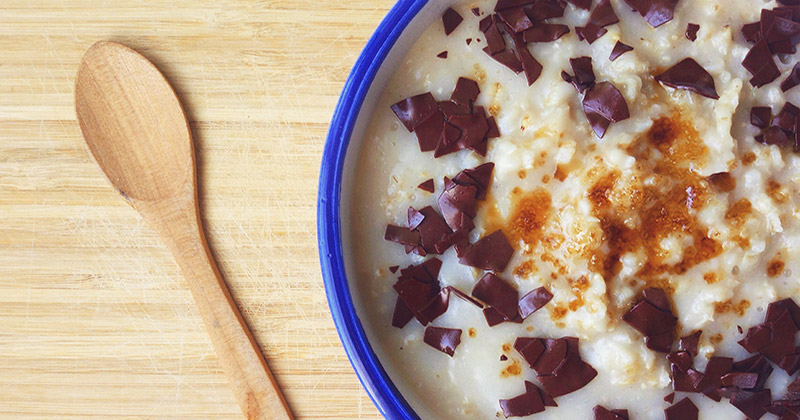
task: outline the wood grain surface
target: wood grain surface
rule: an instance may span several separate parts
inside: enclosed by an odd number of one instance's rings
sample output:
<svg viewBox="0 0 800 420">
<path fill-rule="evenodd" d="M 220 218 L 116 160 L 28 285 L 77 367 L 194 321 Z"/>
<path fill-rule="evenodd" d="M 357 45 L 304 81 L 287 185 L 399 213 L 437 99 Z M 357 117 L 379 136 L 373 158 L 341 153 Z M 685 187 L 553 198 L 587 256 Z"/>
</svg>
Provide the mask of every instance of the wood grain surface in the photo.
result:
<svg viewBox="0 0 800 420">
<path fill-rule="evenodd" d="M 5 0 L 0 3 L 0 418 L 241 418 L 240 412 L 215 356 L 201 320 L 175 261 L 157 236 L 109 185 L 87 152 L 74 117 L 73 83 L 81 55 L 97 40 L 115 40 L 135 48 L 157 64 L 176 89 L 190 118 L 198 157 L 199 197 L 209 241 L 231 290 L 298 419 L 372 419 L 380 417 L 349 365 L 329 314 L 321 278 L 316 247 L 315 216 L 318 169 L 328 123 L 344 81 L 361 48 L 392 4 L 391 0 L 214 0 L 147 1 L 85 0 Z"/>
</svg>

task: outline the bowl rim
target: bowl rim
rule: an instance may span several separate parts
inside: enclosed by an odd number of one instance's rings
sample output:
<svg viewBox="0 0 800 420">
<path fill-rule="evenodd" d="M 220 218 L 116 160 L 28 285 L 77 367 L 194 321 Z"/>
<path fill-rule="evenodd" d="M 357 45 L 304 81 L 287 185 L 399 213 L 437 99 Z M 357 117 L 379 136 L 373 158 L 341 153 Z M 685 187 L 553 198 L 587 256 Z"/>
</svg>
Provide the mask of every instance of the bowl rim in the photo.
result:
<svg viewBox="0 0 800 420">
<path fill-rule="evenodd" d="M 319 253 L 324 286 L 333 320 L 346 353 L 361 383 L 382 415 L 389 420 L 420 420 L 418 416 L 398 390 L 382 366 L 377 356 L 370 345 L 353 304 L 344 264 L 340 220 L 341 185 L 345 158 L 355 124 L 365 99 L 379 69 L 405 28 L 428 2 L 428 0 L 398 0 L 380 24 L 365 46 L 347 79 L 334 112 L 322 156 L 317 206 L 317 229 Z"/>
</svg>

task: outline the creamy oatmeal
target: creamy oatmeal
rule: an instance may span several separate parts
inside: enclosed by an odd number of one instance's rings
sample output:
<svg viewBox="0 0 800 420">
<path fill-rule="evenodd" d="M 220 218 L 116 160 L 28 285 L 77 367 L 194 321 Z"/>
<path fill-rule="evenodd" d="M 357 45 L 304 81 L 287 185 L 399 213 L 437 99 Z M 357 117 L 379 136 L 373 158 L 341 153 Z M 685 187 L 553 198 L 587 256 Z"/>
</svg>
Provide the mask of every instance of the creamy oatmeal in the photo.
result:
<svg viewBox="0 0 800 420">
<path fill-rule="evenodd" d="M 746 418 L 798 418 L 800 385 L 793 384 L 800 361 L 795 339 L 800 313 L 793 301 L 800 291 L 798 256 L 800 252 L 800 155 L 795 154 L 800 98 L 800 71 L 794 46 L 800 39 L 800 9 L 786 8 L 774 1 L 742 0 L 510 1 L 460 1 L 418 38 L 379 100 L 357 160 L 349 237 L 361 320 L 394 381 L 424 419 L 488 419 L 527 415 L 539 419 L 694 419 Z"/>
</svg>

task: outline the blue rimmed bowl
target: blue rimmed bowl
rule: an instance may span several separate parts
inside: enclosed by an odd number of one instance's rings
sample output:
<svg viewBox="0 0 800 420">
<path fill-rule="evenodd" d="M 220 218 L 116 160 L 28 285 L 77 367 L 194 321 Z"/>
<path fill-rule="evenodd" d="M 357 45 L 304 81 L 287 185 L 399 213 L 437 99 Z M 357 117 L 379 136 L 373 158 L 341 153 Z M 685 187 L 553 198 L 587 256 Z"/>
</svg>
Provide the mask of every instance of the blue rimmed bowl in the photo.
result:
<svg viewBox="0 0 800 420">
<path fill-rule="evenodd" d="M 322 159 L 318 200 L 318 241 L 323 278 L 331 313 L 346 352 L 360 380 L 381 413 L 388 419 L 416 419 L 420 418 L 387 373 L 368 340 L 351 292 L 355 283 L 349 280 L 345 256 L 348 250 L 343 245 L 343 215 L 349 203 L 348 186 L 353 175 L 353 163 L 376 102 L 401 61 L 421 33 L 440 16 L 456 0 L 399 0 L 381 23 L 363 50 L 347 80 L 332 119 Z"/>
</svg>

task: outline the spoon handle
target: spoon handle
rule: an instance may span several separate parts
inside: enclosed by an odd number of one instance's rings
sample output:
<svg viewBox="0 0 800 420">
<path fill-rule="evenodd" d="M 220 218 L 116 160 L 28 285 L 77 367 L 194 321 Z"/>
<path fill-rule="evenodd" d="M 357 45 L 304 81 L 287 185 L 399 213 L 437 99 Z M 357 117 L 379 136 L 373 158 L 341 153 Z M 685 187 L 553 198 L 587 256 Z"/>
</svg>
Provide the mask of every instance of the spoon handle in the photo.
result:
<svg viewBox="0 0 800 420">
<path fill-rule="evenodd" d="M 293 416 L 260 350 L 235 303 L 221 275 L 208 246 L 199 217 L 199 212 L 194 200 L 184 200 L 176 199 L 165 208 L 164 204 L 138 203 L 134 205 L 160 234 L 173 253 L 193 295 L 217 355 L 245 417 L 250 420 L 292 420 Z"/>
</svg>

